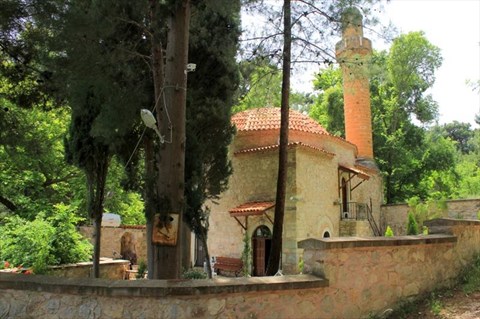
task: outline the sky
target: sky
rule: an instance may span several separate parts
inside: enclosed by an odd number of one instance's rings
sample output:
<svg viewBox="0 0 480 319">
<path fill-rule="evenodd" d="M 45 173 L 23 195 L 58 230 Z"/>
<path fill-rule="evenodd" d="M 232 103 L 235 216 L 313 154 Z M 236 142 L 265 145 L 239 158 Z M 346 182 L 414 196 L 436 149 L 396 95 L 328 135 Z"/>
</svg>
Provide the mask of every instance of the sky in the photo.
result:
<svg viewBox="0 0 480 319">
<path fill-rule="evenodd" d="M 475 114 L 480 112 L 480 92 L 474 92 L 465 84 L 466 80 L 480 81 L 480 0 L 393 0 L 384 6 L 384 18 L 389 19 L 403 33 L 414 31 L 424 31 L 429 41 L 440 48 L 443 59 L 443 63 L 436 75 L 436 81 L 431 92 L 433 97 L 439 104 L 440 124 L 456 121 L 472 123 L 472 127 L 478 127 L 474 121 Z"/>
<path fill-rule="evenodd" d="M 480 127 L 474 122 L 475 114 L 480 113 L 480 94 L 466 84 L 467 80 L 476 81 L 480 80 L 480 0 L 393 0 L 389 2 L 383 1 L 383 8 L 378 15 L 382 25 L 387 26 L 391 21 L 401 33 L 407 33 L 413 31 L 424 31 L 427 39 L 433 44 L 440 48 L 443 59 L 443 64 L 437 71 L 435 84 L 429 92 L 438 103 L 439 107 L 439 124 L 449 123 L 455 121 L 471 123 L 472 128 Z M 310 69 L 308 81 L 291 79 L 295 90 L 307 92 L 312 90 L 311 78 L 318 69 Z M 378 50 L 390 48 L 390 44 L 381 42 L 374 33 L 364 30 L 365 36 L 371 39 L 373 47 Z M 372 29 L 380 29 L 378 26 Z"/>
</svg>

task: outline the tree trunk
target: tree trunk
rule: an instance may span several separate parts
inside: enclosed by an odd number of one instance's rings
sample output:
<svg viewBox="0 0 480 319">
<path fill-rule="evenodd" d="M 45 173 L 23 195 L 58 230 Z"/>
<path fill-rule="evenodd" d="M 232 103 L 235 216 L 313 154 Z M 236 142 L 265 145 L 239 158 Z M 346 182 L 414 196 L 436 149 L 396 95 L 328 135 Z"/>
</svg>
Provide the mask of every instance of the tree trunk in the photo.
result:
<svg viewBox="0 0 480 319">
<path fill-rule="evenodd" d="M 156 209 L 156 189 L 155 184 L 156 176 L 154 158 L 153 141 L 149 136 L 145 136 L 145 178 L 146 182 L 145 191 L 145 206 L 146 228 L 146 236 L 147 258 L 146 265 L 147 263 L 147 271 L 148 279 L 153 279 L 154 267 L 154 257 L 153 259 L 154 247 L 152 242 L 153 226 L 153 220 Z"/>
<path fill-rule="evenodd" d="M 207 236 L 206 232 L 204 232 L 200 235 L 198 239 L 199 239 L 203 248 L 205 252 L 207 269 L 207 274 L 209 279 L 213 278 L 212 273 L 212 269 L 209 252 L 207 244 Z"/>
<path fill-rule="evenodd" d="M 100 274 L 100 265 L 99 263 L 101 250 L 100 252 L 101 240 L 101 228 L 102 214 L 99 215 L 101 216 L 96 216 L 94 219 L 93 223 L 94 229 L 94 244 L 93 259 L 93 263 L 92 267 L 93 267 L 92 277 L 95 278 L 99 278 Z"/>
<path fill-rule="evenodd" d="M 281 97 L 281 118 L 278 173 L 277 182 L 276 202 L 275 207 L 271 250 L 266 273 L 269 276 L 275 275 L 281 267 L 282 244 L 283 236 L 283 227 L 285 206 L 287 171 L 288 153 L 288 135 L 289 113 L 290 68 L 291 66 L 291 13 L 290 0 L 284 0 L 284 39 L 283 62 L 282 88 Z"/>
<path fill-rule="evenodd" d="M 87 180 L 89 192 L 89 210 L 90 216 L 93 220 L 95 236 L 93 258 L 93 271 L 92 276 L 95 278 L 99 278 L 100 272 L 100 263 L 99 265 L 101 249 L 100 251 L 101 237 L 101 224 L 103 213 L 104 194 L 106 179 L 108 171 L 108 167 L 110 159 L 108 155 L 108 149 L 103 149 L 94 155 L 93 166 L 89 168 L 90 172 L 87 172 Z M 102 148 L 102 146 L 97 146 L 98 148 Z"/>
<path fill-rule="evenodd" d="M 165 85 L 164 89 L 165 101 L 164 109 L 157 113 L 161 130 L 171 130 L 171 142 L 170 138 L 170 132 L 166 133 L 166 143 L 162 144 L 160 152 L 158 187 L 160 199 L 160 214 L 164 217 L 171 213 L 177 213 L 179 217 L 178 224 L 177 242 L 175 246 L 157 246 L 156 255 L 154 278 L 161 279 L 171 279 L 180 278 L 182 266 L 182 248 L 189 244 L 188 233 L 183 224 L 184 198 L 185 138 L 186 94 L 187 79 L 186 68 L 188 60 L 188 44 L 190 13 L 190 0 L 184 0 L 175 6 L 173 13 L 169 20 L 165 70 Z"/>
</svg>

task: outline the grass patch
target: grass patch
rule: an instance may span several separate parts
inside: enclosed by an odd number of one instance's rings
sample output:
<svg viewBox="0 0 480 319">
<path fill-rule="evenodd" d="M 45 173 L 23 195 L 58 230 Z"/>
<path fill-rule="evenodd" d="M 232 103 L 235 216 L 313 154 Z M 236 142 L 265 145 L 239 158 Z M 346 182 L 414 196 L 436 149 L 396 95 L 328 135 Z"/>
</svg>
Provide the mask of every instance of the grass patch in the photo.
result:
<svg viewBox="0 0 480 319">
<path fill-rule="evenodd" d="M 443 304 L 441 300 L 437 297 L 439 297 L 434 291 L 431 295 L 429 302 L 430 307 L 430 311 L 435 315 L 438 316 L 443 308 Z"/>
<path fill-rule="evenodd" d="M 464 293 L 469 294 L 480 291 L 480 255 L 479 255 L 475 257 L 473 264 L 470 269 L 467 270 L 463 276 L 462 281 L 462 288 Z"/>
</svg>

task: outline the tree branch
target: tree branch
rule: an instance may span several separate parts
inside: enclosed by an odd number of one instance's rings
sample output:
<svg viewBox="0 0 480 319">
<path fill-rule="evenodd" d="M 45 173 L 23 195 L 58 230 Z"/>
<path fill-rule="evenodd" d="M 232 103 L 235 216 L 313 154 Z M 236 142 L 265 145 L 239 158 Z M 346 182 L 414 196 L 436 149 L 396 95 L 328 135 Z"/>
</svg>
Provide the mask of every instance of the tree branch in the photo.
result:
<svg viewBox="0 0 480 319">
<path fill-rule="evenodd" d="M 2 204 L 8 209 L 13 212 L 15 212 L 17 209 L 17 207 L 13 202 L 6 198 L 0 195 L 0 203 Z"/>
</svg>

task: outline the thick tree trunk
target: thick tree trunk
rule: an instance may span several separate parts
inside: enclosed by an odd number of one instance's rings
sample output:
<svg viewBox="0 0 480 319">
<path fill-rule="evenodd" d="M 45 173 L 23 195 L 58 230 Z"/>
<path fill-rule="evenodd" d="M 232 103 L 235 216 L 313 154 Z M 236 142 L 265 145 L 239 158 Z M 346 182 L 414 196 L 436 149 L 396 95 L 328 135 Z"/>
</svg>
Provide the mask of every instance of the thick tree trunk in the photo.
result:
<svg viewBox="0 0 480 319">
<path fill-rule="evenodd" d="M 177 4 L 169 21 L 169 26 L 166 56 L 164 93 L 166 102 L 162 111 L 158 113 L 160 126 L 161 129 L 171 129 L 171 140 L 168 132 L 166 138 L 166 143 L 162 144 L 160 155 L 158 184 L 160 200 L 160 214 L 164 217 L 171 213 L 177 213 L 179 217 L 178 224 L 177 242 L 175 246 L 166 246 L 162 245 L 157 247 L 154 277 L 160 279 L 169 279 L 180 278 L 182 266 L 182 247 L 189 244 L 188 236 L 183 225 L 184 199 L 185 138 L 186 94 L 187 80 L 186 67 L 188 60 L 188 49 L 190 10 L 190 0 L 184 0 Z"/>
<path fill-rule="evenodd" d="M 291 13 L 290 0 L 284 0 L 284 41 L 283 64 L 282 93 L 281 91 L 281 119 L 278 174 L 277 181 L 276 203 L 275 208 L 271 250 L 266 273 L 269 276 L 275 275 L 281 267 L 281 262 L 283 235 L 283 227 L 285 206 L 287 171 L 288 153 L 288 134 L 289 112 L 290 69 L 291 65 Z"/>
<path fill-rule="evenodd" d="M 156 210 L 156 206 L 155 202 L 157 198 L 155 184 L 156 176 L 154 158 L 153 142 L 151 138 L 147 136 L 145 139 L 145 177 L 146 181 L 145 194 L 145 206 L 146 228 L 147 266 L 147 271 L 148 279 L 153 279 L 154 267 L 154 246 L 152 242 L 153 226 L 153 220 Z"/>
</svg>

